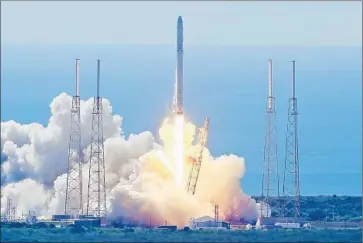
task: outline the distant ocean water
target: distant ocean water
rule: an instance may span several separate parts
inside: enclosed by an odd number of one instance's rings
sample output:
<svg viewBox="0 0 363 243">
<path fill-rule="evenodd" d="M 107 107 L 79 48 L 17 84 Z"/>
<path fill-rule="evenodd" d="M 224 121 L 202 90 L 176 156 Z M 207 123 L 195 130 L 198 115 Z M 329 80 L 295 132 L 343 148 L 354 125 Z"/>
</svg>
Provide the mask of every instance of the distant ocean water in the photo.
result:
<svg viewBox="0 0 363 243">
<path fill-rule="evenodd" d="M 214 156 L 231 153 L 244 157 L 246 165 L 246 173 L 242 181 L 244 191 L 253 195 L 260 195 L 265 125 L 265 111 L 267 91 L 267 60 L 272 57 L 274 70 L 274 94 L 276 98 L 279 165 L 281 173 L 283 168 L 288 101 L 291 91 L 291 60 L 296 59 L 296 75 L 299 116 L 299 142 L 301 181 L 301 193 L 305 195 L 328 194 L 337 194 L 362 195 L 362 76 L 361 47 L 212 47 L 185 46 L 184 90 L 186 118 L 200 126 L 207 115 L 211 120 L 208 146 Z M 21 123 L 37 122 L 47 124 L 50 114 L 49 105 L 53 97 L 63 92 L 74 94 L 74 70 L 76 57 L 81 59 L 81 95 L 83 99 L 94 96 L 96 88 L 96 59 L 101 59 L 101 95 L 111 101 L 114 112 L 124 117 L 123 129 L 126 135 L 149 130 L 157 137 L 158 128 L 172 99 L 172 93 L 175 74 L 175 51 L 173 46 L 128 46 L 36 45 L 3 45 L 1 51 L 2 58 L 1 121 L 13 119 Z"/>
</svg>

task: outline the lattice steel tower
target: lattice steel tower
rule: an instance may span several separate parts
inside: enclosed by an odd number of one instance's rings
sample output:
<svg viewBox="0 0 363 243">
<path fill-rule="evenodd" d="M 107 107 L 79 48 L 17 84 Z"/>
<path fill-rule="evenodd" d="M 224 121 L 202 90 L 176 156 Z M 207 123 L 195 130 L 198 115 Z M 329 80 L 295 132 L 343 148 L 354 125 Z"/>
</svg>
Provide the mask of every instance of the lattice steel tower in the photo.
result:
<svg viewBox="0 0 363 243">
<path fill-rule="evenodd" d="M 9 197 L 8 196 L 7 203 L 7 210 L 6 212 L 7 216 L 7 220 L 10 221 L 13 219 L 12 209 L 13 207 L 12 203 L 12 199 Z"/>
<path fill-rule="evenodd" d="M 105 216 L 106 212 L 106 199 L 105 176 L 104 151 L 103 124 L 103 118 L 102 99 L 99 95 L 100 85 L 100 60 L 97 60 L 97 97 L 94 98 L 93 116 L 92 123 L 91 151 L 90 153 L 89 170 L 88 192 L 87 209 L 87 215 L 101 216 Z"/>
<path fill-rule="evenodd" d="M 266 215 L 276 216 L 280 214 L 279 199 L 280 194 L 279 189 L 279 178 L 278 163 L 277 148 L 276 125 L 276 118 L 275 99 L 272 92 L 272 61 L 271 58 L 268 62 L 268 93 L 266 115 L 266 131 L 265 135 L 264 156 L 264 160 L 262 180 L 262 197 L 263 203 L 268 204 Z M 263 216 L 262 213 L 263 208 L 261 205 L 261 216 Z"/>
<path fill-rule="evenodd" d="M 189 194 L 194 195 L 195 193 L 197 183 L 199 176 L 202 160 L 203 162 L 203 153 L 207 142 L 209 126 L 209 118 L 206 118 L 204 124 L 203 128 L 201 128 L 198 134 L 197 141 L 197 145 L 199 150 L 197 154 L 195 159 L 193 159 L 193 164 L 191 170 L 189 174 L 187 183 L 186 188 L 186 190 Z"/>
<path fill-rule="evenodd" d="M 7 213 L 7 220 L 10 221 L 16 221 L 17 219 L 17 205 L 12 203 L 12 199 L 9 197 L 8 196 L 7 205 L 7 210 L 6 215 Z"/>
<path fill-rule="evenodd" d="M 216 224 L 219 220 L 219 205 L 217 203 L 213 202 L 214 210 L 214 216 L 215 222 Z"/>
<path fill-rule="evenodd" d="M 79 81 L 79 71 L 80 61 L 78 58 L 76 61 L 76 95 L 72 99 L 71 117 L 70 134 L 69 146 L 68 157 L 68 165 L 67 182 L 66 191 L 65 210 L 65 214 L 75 217 L 80 214 L 83 214 L 82 186 L 82 171 L 81 148 L 80 108 Z"/>
<path fill-rule="evenodd" d="M 283 216 L 288 217 L 300 217 L 300 206 L 299 201 L 300 197 L 299 178 L 299 168 L 298 145 L 297 122 L 298 121 L 297 100 L 295 93 L 295 61 L 293 61 L 292 80 L 292 97 L 289 101 L 288 120 L 287 126 L 285 156 L 285 164 L 283 182 L 283 193 L 284 199 L 283 212 Z"/>
</svg>

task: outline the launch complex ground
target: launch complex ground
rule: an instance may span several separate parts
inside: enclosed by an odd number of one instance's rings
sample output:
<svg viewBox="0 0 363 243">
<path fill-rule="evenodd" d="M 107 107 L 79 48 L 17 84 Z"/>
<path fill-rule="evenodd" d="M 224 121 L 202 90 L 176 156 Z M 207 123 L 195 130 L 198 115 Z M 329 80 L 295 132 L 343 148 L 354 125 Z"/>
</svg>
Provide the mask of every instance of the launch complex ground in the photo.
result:
<svg viewBox="0 0 363 243">
<path fill-rule="evenodd" d="M 300 230 L 297 232 L 294 230 L 260 231 L 220 231 L 216 232 L 206 231 L 164 231 L 149 229 L 133 228 L 135 229 L 98 228 L 82 230 L 77 232 L 63 228 L 43 229 L 34 230 L 34 228 L 25 228 L 9 229 L 1 227 L 1 241 L 6 242 L 10 241 L 15 242 L 20 242 L 24 241 L 31 242 L 361 242 L 362 235 L 360 230 Z"/>
<path fill-rule="evenodd" d="M 102 111 L 102 99 L 99 92 L 100 84 L 100 61 L 97 62 L 97 95 L 94 99 L 91 149 L 89 163 L 89 172 L 87 198 L 82 198 L 82 177 L 80 114 L 79 70 L 80 60 L 76 59 L 76 93 L 73 97 L 71 113 L 71 130 L 68 155 L 68 167 L 66 195 L 64 209 L 64 214 L 53 215 L 52 219 L 39 219 L 30 211 L 26 216 L 19 219 L 15 204 L 9 197 L 6 217 L 2 218 L 2 224 L 13 225 L 22 222 L 32 225 L 43 223 L 43 228 L 52 225 L 56 227 L 71 227 L 79 229 L 85 227 L 119 227 L 137 229 L 153 228 L 162 231 L 166 230 L 173 231 L 178 229 L 186 231 L 193 230 L 215 231 L 261 229 L 275 229 L 286 228 L 290 229 L 331 228 L 354 228 L 361 229 L 362 225 L 350 222 L 328 222 L 322 223 L 308 221 L 301 216 L 300 203 L 300 194 L 297 116 L 298 118 L 297 99 L 295 93 L 295 61 L 292 62 L 292 92 L 289 104 L 286 139 L 285 166 L 283 173 L 282 192 L 280 196 L 279 175 L 277 165 L 277 149 L 275 121 L 276 117 L 275 106 L 275 99 L 272 88 L 272 60 L 268 60 L 268 92 L 266 112 L 266 129 L 264 153 L 263 176 L 261 197 L 256 220 L 249 220 L 242 218 L 235 220 L 220 217 L 220 204 L 211 202 L 214 212 L 214 216 L 205 216 L 198 218 L 191 218 L 188 225 L 181 227 L 170 225 L 166 221 L 164 225 L 155 226 L 147 219 L 137 221 L 123 216 L 109 217 L 106 202 L 106 192 Z M 177 184 L 183 184 L 182 170 L 184 154 L 183 145 L 183 126 L 184 122 L 183 95 L 183 23 L 181 15 L 177 21 L 177 67 L 172 109 L 170 113 L 170 119 L 174 127 L 174 146 L 172 156 L 174 163 L 173 176 Z M 197 135 L 196 144 L 198 150 L 195 155 L 187 158 L 192 163 L 185 189 L 189 195 L 194 196 L 197 187 L 199 175 L 202 165 L 204 152 L 207 142 L 210 118 L 206 118 Z"/>
</svg>

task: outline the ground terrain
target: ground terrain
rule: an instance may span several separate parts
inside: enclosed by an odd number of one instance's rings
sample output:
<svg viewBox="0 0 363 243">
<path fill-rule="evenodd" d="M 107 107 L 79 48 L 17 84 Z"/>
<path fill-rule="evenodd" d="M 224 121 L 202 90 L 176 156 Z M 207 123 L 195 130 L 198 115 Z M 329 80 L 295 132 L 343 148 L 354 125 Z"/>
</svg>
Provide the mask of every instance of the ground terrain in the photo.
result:
<svg viewBox="0 0 363 243">
<path fill-rule="evenodd" d="M 88 229 L 84 232 L 74 232 L 69 228 L 38 229 L 26 228 L 12 228 L 12 229 L 1 227 L 1 242 L 75 242 L 79 241 L 86 242 L 113 242 L 204 242 L 303 242 L 361 242 L 362 238 L 362 230 L 281 230 L 259 231 L 255 230 L 247 231 L 222 231 L 216 232 L 200 231 L 196 232 L 192 231 L 174 231 L 176 232 L 149 230 L 148 229 L 131 231 L 127 229 L 110 228 L 98 229 Z"/>
<path fill-rule="evenodd" d="M 304 220 L 310 222 L 319 229 L 279 230 L 219 231 L 160 231 L 152 229 L 112 228 L 89 228 L 83 227 L 57 228 L 53 225 L 47 225 L 40 223 L 31 226 L 19 223 L 10 225 L 6 224 L 1 224 L 1 242 L 81 242 L 101 241 L 116 242 L 362 242 L 362 228 L 348 229 L 346 226 L 348 222 L 361 227 L 362 217 L 362 197 L 340 196 L 305 196 L 300 199 L 301 211 Z M 331 224 L 335 224 L 334 229 L 327 230 Z M 261 199 L 255 196 L 255 199 Z"/>
</svg>

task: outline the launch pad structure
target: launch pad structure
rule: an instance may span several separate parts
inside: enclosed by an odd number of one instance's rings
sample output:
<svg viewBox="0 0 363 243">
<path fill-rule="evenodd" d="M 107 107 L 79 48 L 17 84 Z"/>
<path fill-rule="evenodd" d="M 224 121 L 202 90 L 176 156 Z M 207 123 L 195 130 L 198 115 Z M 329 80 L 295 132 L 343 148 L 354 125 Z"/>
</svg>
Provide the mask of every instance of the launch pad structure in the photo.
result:
<svg viewBox="0 0 363 243">
<path fill-rule="evenodd" d="M 201 128 L 198 134 L 197 141 L 196 145 L 197 145 L 199 150 L 195 159 L 193 159 L 192 167 L 188 178 L 186 189 L 189 194 L 194 195 L 195 193 L 197 183 L 203 158 L 203 152 L 207 142 L 209 125 L 209 118 L 206 118 L 204 124 L 203 128 Z"/>
<path fill-rule="evenodd" d="M 288 224 L 294 223 L 300 225 L 301 220 L 300 213 L 300 191 L 299 168 L 299 157 L 298 144 L 297 123 L 298 119 L 297 100 L 295 93 L 295 61 L 292 61 L 292 95 L 289 102 L 288 116 L 285 145 L 285 156 L 282 187 L 282 195 L 280 195 L 280 189 L 277 151 L 276 128 L 275 120 L 276 120 L 275 100 L 272 94 L 272 60 L 269 60 L 269 86 L 267 107 L 266 116 L 266 129 L 264 153 L 264 162 L 262 180 L 262 202 L 267 208 L 267 215 L 263 215 L 264 206 L 261 204 L 261 222 L 284 222 Z M 269 220 L 270 214 L 269 210 L 271 210 L 271 217 Z"/>
<path fill-rule="evenodd" d="M 12 198 L 8 197 L 7 200 L 7 213 L 6 211 L 7 216 L 7 220 L 10 221 L 15 221 L 17 218 L 17 205 L 12 203 Z"/>
<path fill-rule="evenodd" d="M 75 217 L 80 214 L 83 214 L 82 183 L 82 171 L 81 148 L 81 136 L 80 105 L 79 82 L 79 71 L 80 61 L 78 58 L 76 61 L 76 95 L 72 99 L 71 118 L 70 133 L 68 155 L 67 185 L 66 186 L 65 215 L 71 215 Z"/>
<path fill-rule="evenodd" d="M 214 216 L 215 222 L 216 224 L 219 220 L 219 205 L 213 202 L 214 206 Z"/>
<path fill-rule="evenodd" d="M 104 152 L 103 122 L 102 99 L 99 94 L 100 86 L 100 60 L 97 60 L 97 95 L 94 99 L 94 104 L 92 116 L 92 125 L 91 148 L 89 163 L 89 174 L 87 195 L 86 212 L 87 216 L 94 216 L 101 217 L 106 214 L 106 200 L 105 177 Z M 78 218 L 85 213 L 83 213 L 84 206 L 82 189 L 83 187 L 83 183 L 82 168 L 84 163 L 82 154 L 81 139 L 81 133 L 79 81 L 79 74 L 80 60 L 76 58 L 76 94 L 72 99 L 70 134 L 68 156 L 68 166 L 66 192 L 65 209 L 64 214 L 68 215 L 72 218 Z"/>
<path fill-rule="evenodd" d="M 264 159 L 262 179 L 262 201 L 265 206 L 266 204 L 266 216 L 276 216 L 280 214 L 279 195 L 280 197 L 279 188 L 279 175 L 278 166 L 277 145 L 276 122 L 276 118 L 275 97 L 273 96 L 272 81 L 272 61 L 273 60 L 269 59 L 268 64 L 268 93 L 266 115 L 266 131 L 265 136 L 264 155 Z M 260 209 L 262 218 L 263 205 L 261 205 Z"/>
<path fill-rule="evenodd" d="M 94 103 L 92 115 L 92 126 L 91 145 L 91 149 L 89 163 L 89 174 L 88 187 L 87 210 L 87 215 L 101 217 L 106 215 L 106 198 L 105 175 L 104 150 L 103 123 L 103 116 L 102 99 L 99 94 L 100 88 L 100 60 L 97 60 L 97 95 L 94 99 Z"/>
<path fill-rule="evenodd" d="M 298 218 L 300 218 L 300 192 L 299 169 L 299 161 L 298 140 L 297 125 L 298 120 L 297 99 L 295 95 L 295 61 L 292 61 L 292 96 L 289 100 L 288 121 L 287 126 L 286 137 L 285 158 L 285 162 L 283 182 L 283 216 L 288 217 L 288 216 Z"/>
</svg>

